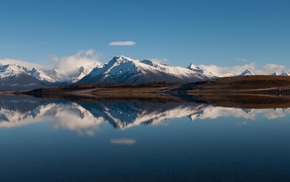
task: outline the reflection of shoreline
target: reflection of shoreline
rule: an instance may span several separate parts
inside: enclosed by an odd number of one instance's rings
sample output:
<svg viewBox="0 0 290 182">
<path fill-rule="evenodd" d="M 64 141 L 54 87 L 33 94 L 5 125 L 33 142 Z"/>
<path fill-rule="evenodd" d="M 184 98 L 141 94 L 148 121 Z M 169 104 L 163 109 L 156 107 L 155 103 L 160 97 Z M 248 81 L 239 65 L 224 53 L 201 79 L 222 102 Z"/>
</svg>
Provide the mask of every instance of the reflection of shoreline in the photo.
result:
<svg viewBox="0 0 290 182">
<path fill-rule="evenodd" d="M 33 93 L 32 95 L 38 98 L 45 99 L 51 99 L 68 101 L 75 102 L 133 102 L 137 101 L 146 102 L 191 102 L 209 104 L 217 106 L 226 107 L 258 109 L 261 108 L 290 108 L 290 95 L 274 94 L 245 93 L 233 92 L 209 92 L 200 90 L 193 92 L 188 92 L 164 90 L 159 92 L 148 91 L 140 92 L 142 91 L 135 92 L 126 90 L 126 92 L 118 92 L 113 90 L 112 92 L 107 89 L 107 90 L 89 92 L 88 90 L 85 90 L 83 94 L 81 91 L 61 92 L 60 93 L 48 92 Z"/>
<path fill-rule="evenodd" d="M 78 132 L 79 134 L 94 135 L 95 130 L 99 130 L 102 123 L 108 123 L 114 127 L 114 128 L 122 130 L 141 125 L 156 125 L 161 124 L 168 120 L 179 118 L 187 117 L 193 120 L 216 119 L 216 118 L 225 117 L 243 118 L 247 119 L 254 120 L 258 114 L 268 119 L 271 119 L 284 117 L 290 113 L 290 109 L 247 109 L 224 107 L 214 106 L 207 104 L 192 102 L 142 102 L 138 101 L 130 102 L 75 102 L 37 99 L 35 98 L 30 100 L 25 97 L 8 97 L 1 99 L 0 106 L 0 128 L 8 128 L 19 127 L 45 121 L 49 121 L 54 129 L 62 128 Z"/>
<path fill-rule="evenodd" d="M 105 102 L 109 101 L 113 102 L 120 101 L 128 101 L 169 102 L 173 101 L 178 102 L 182 102 L 186 101 L 210 104 L 226 107 L 245 108 L 283 108 L 290 107 L 290 76 L 285 76 L 257 75 L 251 76 L 240 76 L 224 77 L 190 83 L 179 83 L 154 82 L 139 84 L 103 83 L 76 84 L 58 87 L 43 88 L 35 89 L 30 91 L 19 92 L 41 98 L 68 100 L 76 102 L 84 101 L 99 102 Z"/>
<path fill-rule="evenodd" d="M 178 96 L 184 100 L 190 102 L 196 102 L 214 105 L 215 106 L 225 107 L 238 108 L 258 109 L 277 108 L 290 108 L 290 96 L 276 95 L 254 94 L 213 94 L 199 93 L 201 94 L 181 95 L 175 95 Z"/>
</svg>

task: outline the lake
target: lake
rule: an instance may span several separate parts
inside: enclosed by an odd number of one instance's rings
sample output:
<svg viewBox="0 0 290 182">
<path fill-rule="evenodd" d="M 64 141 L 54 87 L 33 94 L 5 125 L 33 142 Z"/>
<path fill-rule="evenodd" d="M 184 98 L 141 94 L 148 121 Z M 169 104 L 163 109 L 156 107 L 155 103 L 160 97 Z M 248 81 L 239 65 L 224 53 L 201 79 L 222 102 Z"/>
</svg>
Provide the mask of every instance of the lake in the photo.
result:
<svg viewBox="0 0 290 182">
<path fill-rule="evenodd" d="M 290 108 L 266 108 L 262 109 L 222 107 L 204 103 L 188 102 L 142 102 L 137 100 L 133 101 L 107 102 L 72 102 L 64 100 L 51 100 L 22 96 L 0 97 L 0 181 L 290 181 Z"/>
</svg>

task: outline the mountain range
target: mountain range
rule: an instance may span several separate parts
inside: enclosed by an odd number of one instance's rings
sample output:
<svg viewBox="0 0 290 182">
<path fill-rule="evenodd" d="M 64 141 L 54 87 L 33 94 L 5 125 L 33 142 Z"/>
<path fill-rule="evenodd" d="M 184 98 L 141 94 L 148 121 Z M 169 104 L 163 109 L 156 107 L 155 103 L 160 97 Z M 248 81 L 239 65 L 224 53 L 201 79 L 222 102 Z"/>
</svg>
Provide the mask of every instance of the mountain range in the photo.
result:
<svg viewBox="0 0 290 182">
<path fill-rule="evenodd" d="M 108 64 L 106 64 L 101 68 L 96 68 L 78 82 L 81 83 L 138 83 L 161 82 L 192 82 L 202 80 L 207 80 L 213 78 L 213 76 L 204 74 L 187 68 L 179 67 L 161 63 L 151 60 L 136 60 L 126 57 L 122 56 L 118 56 L 113 58 Z"/>
<path fill-rule="evenodd" d="M 50 121 L 53 129 L 63 128 L 81 133 L 90 135 L 104 123 L 110 124 L 112 126 L 116 129 L 124 130 L 135 126 L 144 125 L 155 125 L 164 124 L 165 121 L 177 118 L 186 117 L 193 121 L 197 120 L 201 121 L 208 118 L 213 119 L 221 117 L 230 117 L 250 119 L 254 121 L 257 115 L 262 115 L 269 119 L 273 118 L 284 117 L 285 113 L 289 113 L 290 109 L 265 109 L 261 110 L 257 109 L 249 109 L 222 107 L 219 107 L 206 104 L 200 104 L 192 102 L 169 102 L 165 103 L 161 102 L 91 102 L 80 102 L 80 103 L 64 101 L 45 100 L 23 96 L 17 97 L 0 97 L 0 128 L 8 128 L 19 127 L 39 122 Z"/>
<path fill-rule="evenodd" d="M 54 69 L 46 69 L 30 68 L 14 64 L 10 64 L 0 65 L 0 90 L 34 89 L 35 88 L 53 86 L 65 85 L 73 83 L 128 83 L 133 84 L 138 83 L 161 82 L 192 82 L 216 78 L 221 76 L 205 69 L 191 64 L 187 67 L 171 66 L 173 65 L 166 64 L 153 60 L 137 60 L 123 56 L 116 56 L 106 64 L 97 63 L 92 66 L 80 66 L 78 70 L 70 73 L 63 73 L 62 70 Z M 254 75 L 255 73 L 249 70 L 245 70 L 244 72 L 235 74 L 242 76 Z M 278 76 L 289 76 L 290 73 L 284 71 L 280 71 L 272 74 Z M 235 76 L 230 74 L 224 74 L 227 76 Z"/>
</svg>

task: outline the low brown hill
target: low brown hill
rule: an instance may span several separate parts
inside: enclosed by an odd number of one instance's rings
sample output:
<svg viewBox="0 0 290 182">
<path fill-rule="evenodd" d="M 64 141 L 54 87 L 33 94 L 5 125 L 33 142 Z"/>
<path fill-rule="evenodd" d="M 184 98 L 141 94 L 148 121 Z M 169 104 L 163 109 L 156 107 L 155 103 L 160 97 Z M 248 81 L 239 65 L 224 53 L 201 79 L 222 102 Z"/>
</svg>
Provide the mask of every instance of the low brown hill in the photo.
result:
<svg viewBox="0 0 290 182">
<path fill-rule="evenodd" d="M 290 76 L 275 76 L 257 75 L 252 76 L 243 76 L 225 77 L 214 80 L 186 84 L 179 88 L 179 90 L 186 90 L 192 93 L 222 93 L 220 94 L 229 93 L 252 93 L 275 94 L 290 94 Z"/>
<path fill-rule="evenodd" d="M 153 82 L 152 83 L 138 84 L 114 84 L 116 83 L 110 84 L 74 84 L 66 86 L 55 87 L 47 88 L 41 88 L 22 92 L 22 94 L 31 95 L 36 97 L 45 98 L 61 99 L 74 100 L 92 100 L 107 101 L 128 100 L 128 101 L 136 99 L 139 100 L 144 100 L 167 101 L 178 101 L 180 100 L 158 91 L 161 90 L 167 90 L 173 87 L 179 86 L 182 84 L 180 83 Z"/>
</svg>

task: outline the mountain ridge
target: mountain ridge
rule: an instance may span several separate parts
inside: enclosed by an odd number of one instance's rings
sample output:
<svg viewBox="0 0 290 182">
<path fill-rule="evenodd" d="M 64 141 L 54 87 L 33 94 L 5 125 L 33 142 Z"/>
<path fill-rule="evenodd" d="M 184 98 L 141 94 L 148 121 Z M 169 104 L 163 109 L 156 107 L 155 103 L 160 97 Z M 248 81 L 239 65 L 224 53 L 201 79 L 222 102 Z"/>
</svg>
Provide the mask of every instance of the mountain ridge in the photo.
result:
<svg viewBox="0 0 290 182">
<path fill-rule="evenodd" d="M 145 60 L 137 60 L 122 55 L 113 57 L 107 64 L 96 62 L 90 65 L 74 66 L 75 71 L 66 72 L 56 68 L 30 68 L 15 64 L 8 64 L 0 65 L 0 90 L 10 90 L 33 89 L 41 87 L 48 87 L 53 86 L 66 85 L 75 83 L 79 84 L 88 83 L 120 83 L 135 84 L 155 82 L 193 82 L 209 80 L 224 77 L 224 75 L 231 76 L 239 75 L 242 76 L 246 76 L 255 75 L 255 73 L 247 69 L 241 73 L 238 73 L 234 75 L 227 73 L 222 73 L 212 68 L 201 66 L 197 66 L 192 63 L 187 67 L 174 66 L 172 65 L 161 63 L 155 60 L 143 59 Z M 283 71 L 279 71 L 271 74 L 277 76 L 290 76 L 290 73 Z"/>
<path fill-rule="evenodd" d="M 105 83 L 138 83 L 161 82 L 163 81 L 168 82 L 191 82 L 208 79 L 212 78 L 202 74 L 186 68 L 159 63 L 155 61 L 151 60 L 137 60 L 123 56 L 116 56 L 110 61 L 101 68 L 99 69 L 95 69 L 77 83 L 96 83 L 100 82 Z"/>
<path fill-rule="evenodd" d="M 290 73 L 283 70 L 280 70 L 272 74 L 274 76 L 290 76 Z"/>
</svg>

